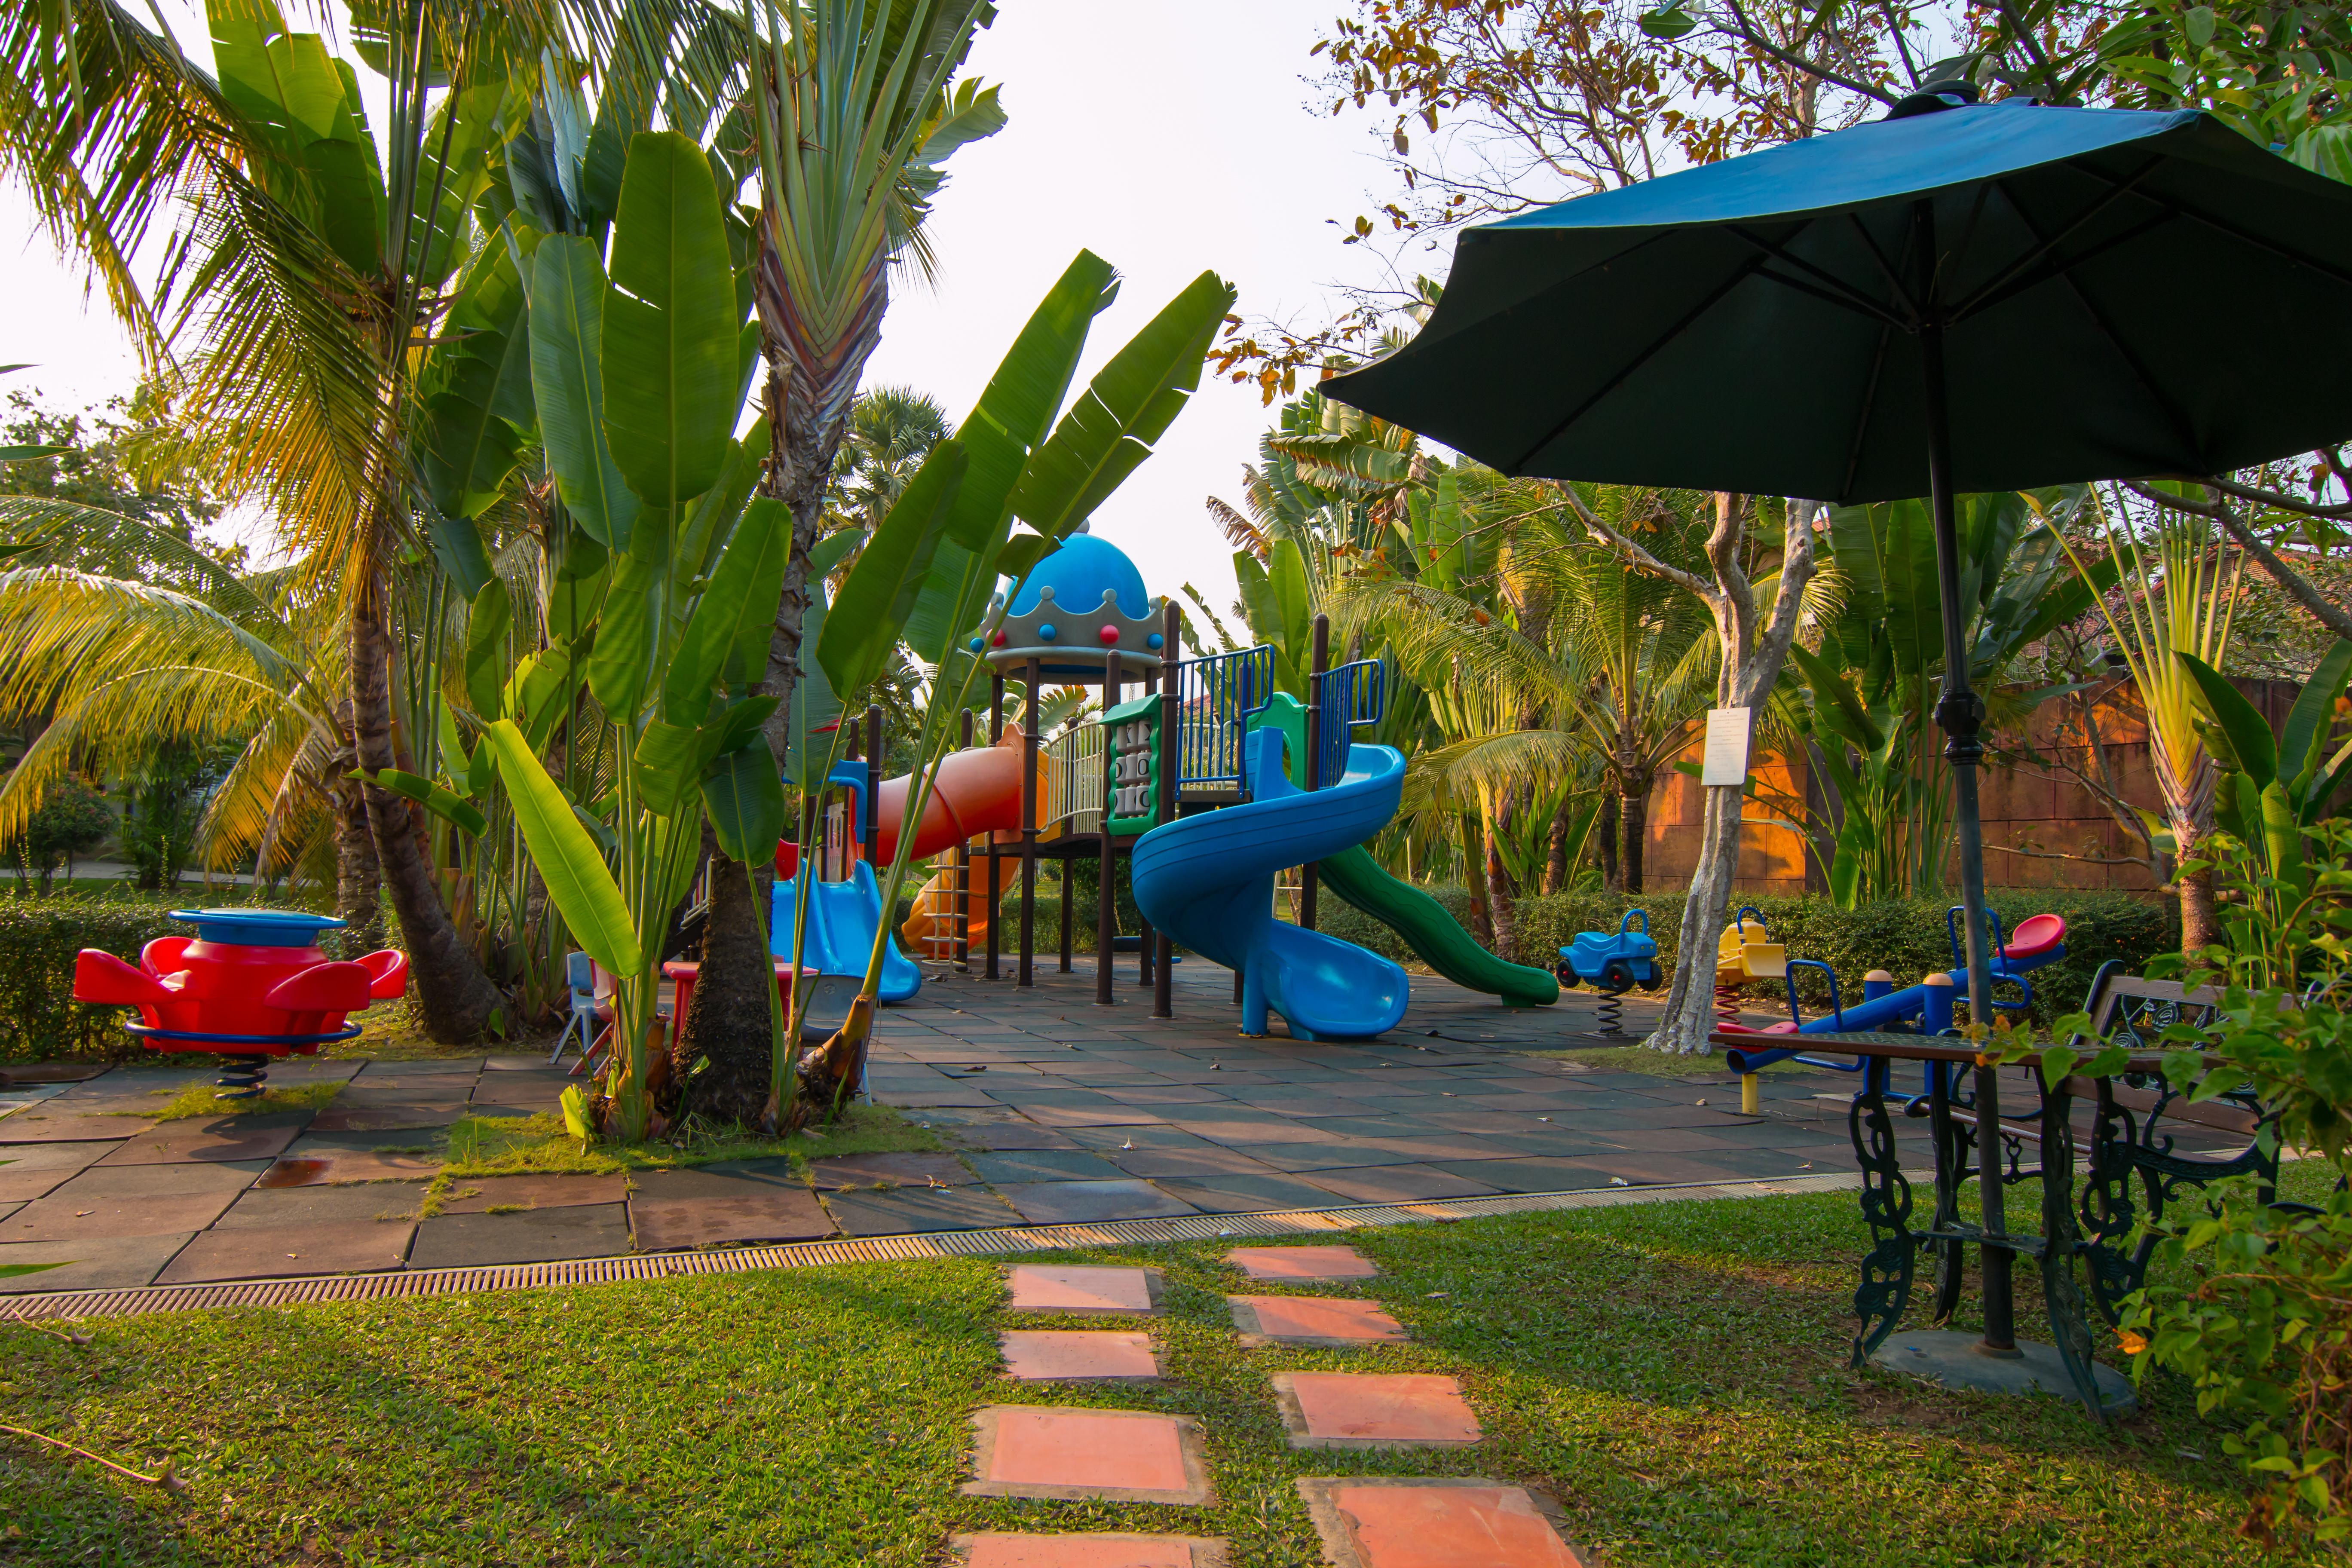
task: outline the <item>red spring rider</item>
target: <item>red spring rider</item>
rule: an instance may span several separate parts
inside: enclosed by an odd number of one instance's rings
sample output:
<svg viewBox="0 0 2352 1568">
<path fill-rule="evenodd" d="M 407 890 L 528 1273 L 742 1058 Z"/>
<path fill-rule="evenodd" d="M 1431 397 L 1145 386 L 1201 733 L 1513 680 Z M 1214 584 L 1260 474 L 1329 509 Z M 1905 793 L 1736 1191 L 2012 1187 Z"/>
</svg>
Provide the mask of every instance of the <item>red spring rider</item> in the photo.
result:
<svg viewBox="0 0 2352 1568">
<path fill-rule="evenodd" d="M 215 1052 L 225 1059 L 216 1086 L 225 1099 L 259 1096 L 269 1058 L 316 1054 L 320 1045 L 359 1036 L 361 1026 L 345 1022 L 348 1014 L 404 993 L 408 959 L 396 950 L 379 951 L 348 963 L 331 960 L 315 945 L 320 931 L 344 927 L 342 920 L 296 911 L 239 909 L 173 910 L 171 918 L 195 924 L 197 937 L 164 936 L 148 942 L 136 967 L 101 950 L 83 949 L 77 957 L 73 997 L 86 1003 L 137 1006 L 142 1018 L 124 1026 L 151 1048 L 169 1052 Z"/>
</svg>

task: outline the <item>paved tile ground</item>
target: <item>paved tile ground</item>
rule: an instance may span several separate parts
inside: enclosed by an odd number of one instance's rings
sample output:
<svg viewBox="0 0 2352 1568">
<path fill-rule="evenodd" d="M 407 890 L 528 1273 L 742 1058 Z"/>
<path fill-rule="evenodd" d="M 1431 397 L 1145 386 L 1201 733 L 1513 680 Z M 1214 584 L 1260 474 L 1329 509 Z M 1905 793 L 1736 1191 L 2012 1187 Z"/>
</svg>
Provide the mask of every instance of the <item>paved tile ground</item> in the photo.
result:
<svg viewBox="0 0 2352 1568">
<path fill-rule="evenodd" d="M 271 1084 L 339 1083 L 335 1099 L 319 1112 L 162 1121 L 153 1112 L 212 1068 L 162 1058 L 101 1072 L 11 1068 L 0 1082 L 0 1262 L 70 1260 L 74 1268 L 0 1281 L 0 1292 L 248 1277 L 276 1254 L 290 1274 L 359 1267 L 448 1267 L 809 1238 L 1134 1219 L 1633 1185 L 1768 1179 L 1852 1167 L 1844 1111 L 1854 1080 L 1831 1072 L 1767 1078 L 1762 1116 L 1740 1115 L 1737 1082 L 1593 1070 L 1572 1055 L 1597 1039 L 1593 1001 L 1571 992 L 1554 1008 L 1520 1009 L 1418 975 L 1404 1024 L 1376 1041 L 1338 1044 L 1238 1037 L 1227 972 L 1194 963 L 1176 969 L 1176 1019 L 1156 1021 L 1125 957 L 1114 1006 L 1096 1006 L 1090 969 L 1065 976 L 1042 964 L 1034 988 L 932 971 L 919 996 L 878 1016 L 868 1089 L 948 1142 L 950 1152 L 819 1157 L 802 1173 L 778 1159 L 623 1177 L 542 1176 L 470 1182 L 446 1192 L 431 1218 L 419 1208 L 457 1116 L 552 1112 L 567 1079 L 530 1055 L 422 1061 L 294 1061 L 272 1067 Z M 1925 1123 L 1904 1122 L 1897 1134 L 1924 1165 Z M 1648 1016 L 1639 996 L 1627 1004 L 1630 1030 Z M 404 1255 L 384 1253 L 412 1226 Z"/>
</svg>

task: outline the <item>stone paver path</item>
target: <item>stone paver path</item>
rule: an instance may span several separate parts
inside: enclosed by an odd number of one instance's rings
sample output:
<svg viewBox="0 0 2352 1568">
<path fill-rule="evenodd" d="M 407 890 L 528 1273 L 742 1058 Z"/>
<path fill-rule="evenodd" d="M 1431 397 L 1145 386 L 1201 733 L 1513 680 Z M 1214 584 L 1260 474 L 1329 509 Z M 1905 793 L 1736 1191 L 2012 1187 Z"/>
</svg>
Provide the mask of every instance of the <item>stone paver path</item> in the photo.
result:
<svg viewBox="0 0 2352 1568">
<path fill-rule="evenodd" d="M 1417 1202 L 1466 1196 L 1784 1178 L 1851 1170 L 1844 1108 L 1854 1080 L 1827 1071 L 1767 1078 L 1761 1116 L 1741 1115 L 1737 1082 L 1591 1069 L 1571 1053 L 1594 1042 L 1592 1002 L 1571 992 L 1555 1008 L 1518 1009 L 1420 975 L 1404 1024 L 1374 1042 L 1323 1043 L 1238 1037 L 1226 972 L 1198 963 L 1177 966 L 1175 1019 L 1154 1020 L 1127 958 L 1115 1006 L 1096 1006 L 1091 975 L 1041 967 L 1034 988 L 932 971 L 918 998 L 879 1015 L 868 1088 L 950 1145 L 945 1152 L 828 1156 L 814 1142 L 804 1172 L 781 1157 L 618 1176 L 512 1176 L 446 1185 L 433 1215 L 420 1207 L 457 1118 L 554 1112 L 568 1078 L 528 1056 L 426 1060 L 295 1059 L 271 1068 L 270 1086 L 335 1085 L 334 1098 L 318 1111 L 161 1121 L 155 1114 L 180 1089 L 210 1079 L 211 1064 L 155 1057 L 74 1082 L 71 1068 L 0 1070 L 0 1262 L 68 1262 L 71 1267 L 0 1280 L 1 1293 L 538 1261 L 782 1241 Z M 1926 1165 L 1926 1122 L 1899 1121 L 1906 1150 Z"/>
</svg>

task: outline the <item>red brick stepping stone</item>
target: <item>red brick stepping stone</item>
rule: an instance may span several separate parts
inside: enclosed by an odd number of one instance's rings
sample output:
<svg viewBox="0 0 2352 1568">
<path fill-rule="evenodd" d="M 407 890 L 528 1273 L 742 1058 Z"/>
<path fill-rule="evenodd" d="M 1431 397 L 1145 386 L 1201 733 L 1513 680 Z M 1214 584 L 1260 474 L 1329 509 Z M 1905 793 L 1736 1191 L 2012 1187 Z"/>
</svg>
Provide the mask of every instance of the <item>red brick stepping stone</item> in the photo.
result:
<svg viewBox="0 0 2352 1568">
<path fill-rule="evenodd" d="M 1097 1380 L 1153 1381 L 1162 1375 L 1148 1333 L 1113 1331 L 1002 1331 L 1000 1338 L 1009 1379 L 1024 1382 L 1055 1382 Z"/>
<path fill-rule="evenodd" d="M 1409 1338 L 1400 1324 L 1373 1300 L 1316 1297 L 1228 1297 L 1234 1326 L 1243 1333 L 1244 1344 L 1280 1343 L 1342 1348 L 1363 1343 L 1401 1342 Z"/>
<path fill-rule="evenodd" d="M 1225 1259 L 1254 1279 L 1303 1280 L 1313 1281 L 1370 1278 L 1379 1274 L 1377 1267 L 1351 1247 L 1341 1246 L 1324 1247 L 1244 1247 L 1230 1250 Z"/>
<path fill-rule="evenodd" d="M 1140 1268 L 1032 1265 L 1016 1265 L 1010 1269 L 1008 1310 L 1092 1315 L 1141 1316 L 1154 1313 L 1161 1289 L 1159 1270 Z"/>
<path fill-rule="evenodd" d="M 1332 1568 L 1583 1568 L 1583 1561 L 1561 1535 L 1558 1506 L 1539 1494 L 1484 1478 L 1306 1478 L 1297 1481 Z"/>
<path fill-rule="evenodd" d="M 1290 1446 L 1295 1448 L 1374 1448 L 1474 1444 L 1482 1438 L 1481 1426 L 1453 1376 L 1332 1373 L 1276 1373 L 1271 1380 Z"/>
<path fill-rule="evenodd" d="M 1001 1405 L 985 1407 L 975 1413 L 974 1479 L 961 1489 L 966 1495 L 1149 1502 L 1197 1506 L 1213 1502 L 1198 1426 L 1192 1418 L 1140 1412 Z"/>
<path fill-rule="evenodd" d="M 1032 1535 L 991 1532 L 951 1537 L 961 1568 L 1226 1568 L 1226 1542 L 1221 1538 L 1118 1534 Z"/>
<path fill-rule="evenodd" d="M 276 1228 L 253 1227 L 212 1228 L 196 1236 L 157 1277 L 155 1283 L 163 1285 L 247 1279 L 269 1279 L 383 1271 L 401 1268 L 416 1226 L 412 1223 L 384 1223 L 362 1220 Z"/>
</svg>

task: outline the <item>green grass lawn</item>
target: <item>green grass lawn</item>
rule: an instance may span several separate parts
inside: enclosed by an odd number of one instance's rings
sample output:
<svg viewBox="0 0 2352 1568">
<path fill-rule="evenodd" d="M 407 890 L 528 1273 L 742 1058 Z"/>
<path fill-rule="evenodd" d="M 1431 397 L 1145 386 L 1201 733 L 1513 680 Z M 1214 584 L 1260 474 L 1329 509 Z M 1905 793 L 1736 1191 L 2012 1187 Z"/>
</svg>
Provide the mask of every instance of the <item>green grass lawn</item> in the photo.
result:
<svg viewBox="0 0 2352 1568">
<path fill-rule="evenodd" d="M 172 1455 L 193 1486 L 179 1500 L 18 1438 L 0 1438 L 0 1563 L 936 1565 L 949 1533 L 970 1529 L 1179 1531 L 1231 1537 L 1236 1568 L 1316 1564 L 1319 1548 L 1291 1481 L 1318 1473 L 1484 1474 L 1548 1488 L 1567 1508 L 1572 1536 L 1593 1564 L 2233 1565 L 2281 1562 L 2234 1534 L 2244 1490 L 2180 1384 L 2154 1384 L 2144 1414 L 2105 1430 L 2057 1400 L 1989 1401 L 1844 1365 L 1860 1230 L 1851 1194 L 1647 1205 L 1358 1232 L 1348 1237 L 1387 1270 L 1370 1288 L 1413 1332 L 1414 1343 L 1353 1352 L 1241 1349 L 1220 1299 L 1240 1280 L 1217 1260 L 1231 1241 L 1100 1254 L 1170 1270 L 1160 1337 L 1174 1381 L 1152 1389 L 1016 1388 L 996 1380 L 1000 1266 L 985 1260 L 928 1261 L 385 1304 L 173 1315 L 93 1323 L 88 1348 L 0 1326 L 0 1416 L 136 1464 Z M 1170 1410 L 1202 1419 L 1218 1502 L 1209 1508 L 968 1499 L 958 1494 L 971 1407 L 1018 1402 Z M 1460 1376 L 1489 1436 L 1477 1449 L 1422 1455 L 1294 1453 L 1283 1442 L 1267 1374 L 1320 1368 L 1440 1371 Z"/>
</svg>

